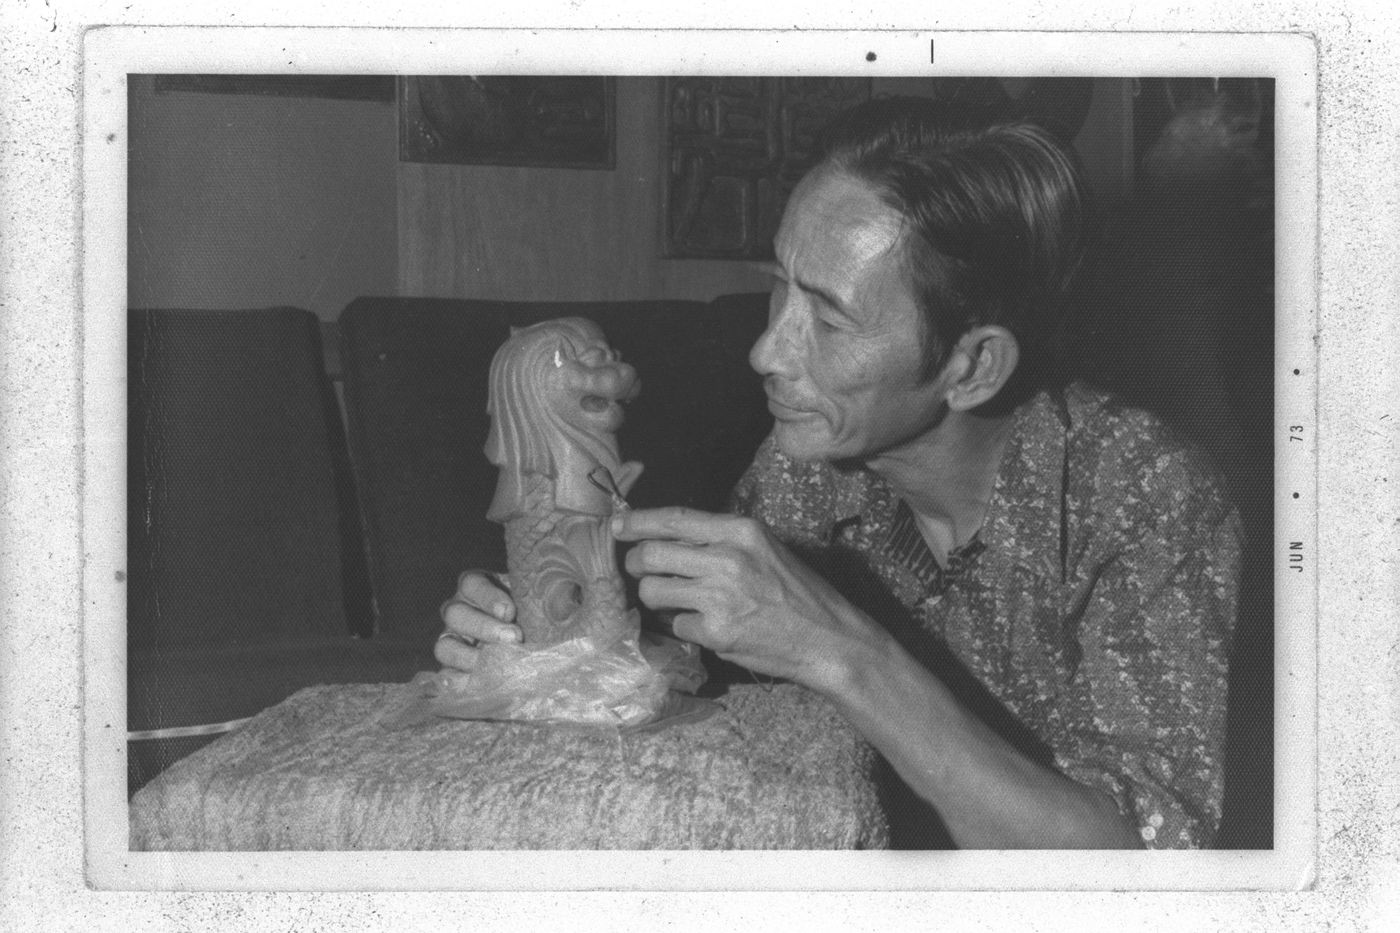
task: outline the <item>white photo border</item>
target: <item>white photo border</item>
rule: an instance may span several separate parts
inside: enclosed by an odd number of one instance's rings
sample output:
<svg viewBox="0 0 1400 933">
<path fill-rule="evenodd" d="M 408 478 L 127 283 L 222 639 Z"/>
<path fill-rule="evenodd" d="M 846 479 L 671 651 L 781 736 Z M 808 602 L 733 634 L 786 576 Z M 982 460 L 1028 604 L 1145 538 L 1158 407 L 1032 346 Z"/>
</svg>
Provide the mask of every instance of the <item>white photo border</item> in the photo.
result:
<svg viewBox="0 0 1400 933">
<path fill-rule="evenodd" d="M 1316 45 L 1309 36 L 1284 34 L 842 31 L 419 30 L 270 28 L 106 27 L 86 33 L 83 68 L 82 222 L 83 598 L 85 860 L 88 884 L 105 890 L 560 890 L 625 890 L 1296 890 L 1312 884 L 1317 843 L 1316 559 L 1301 574 L 1275 572 L 1275 849 L 1268 851 L 1086 853 L 974 852 L 490 852 L 162 853 L 129 851 L 125 772 L 125 589 L 117 574 L 126 569 L 126 75 L 133 73 L 283 73 L 450 74 L 471 73 L 992 75 L 1161 77 L 1224 74 L 1275 79 L 1277 176 L 1275 355 L 1275 558 L 1281 568 L 1293 540 L 1316 555 L 1318 74 Z M 1305 424 L 1310 442 L 1289 448 L 1286 424 Z"/>
</svg>

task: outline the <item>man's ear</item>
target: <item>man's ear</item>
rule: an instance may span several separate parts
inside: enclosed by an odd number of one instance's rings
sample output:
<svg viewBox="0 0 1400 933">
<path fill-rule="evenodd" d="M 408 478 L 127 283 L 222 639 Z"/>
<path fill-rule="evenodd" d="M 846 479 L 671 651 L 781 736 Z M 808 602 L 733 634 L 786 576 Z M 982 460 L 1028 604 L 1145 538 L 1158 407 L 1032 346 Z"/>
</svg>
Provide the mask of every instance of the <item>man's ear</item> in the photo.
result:
<svg viewBox="0 0 1400 933">
<path fill-rule="evenodd" d="M 996 325 L 984 325 L 970 330 L 959 340 L 950 363 L 950 381 L 945 399 L 951 411 L 971 410 L 992 400 L 1009 381 L 1019 362 L 1019 344 L 1008 329 Z"/>
</svg>

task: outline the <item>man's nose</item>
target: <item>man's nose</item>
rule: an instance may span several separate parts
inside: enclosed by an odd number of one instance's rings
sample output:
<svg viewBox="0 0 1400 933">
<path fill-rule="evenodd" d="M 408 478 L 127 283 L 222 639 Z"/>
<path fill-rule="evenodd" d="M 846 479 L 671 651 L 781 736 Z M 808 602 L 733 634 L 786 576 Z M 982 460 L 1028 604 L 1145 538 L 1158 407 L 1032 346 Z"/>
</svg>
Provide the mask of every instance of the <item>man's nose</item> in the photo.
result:
<svg viewBox="0 0 1400 933">
<path fill-rule="evenodd" d="M 796 349 L 794 316 L 790 308 L 778 307 L 771 310 L 768 326 L 755 343 L 749 355 L 749 361 L 752 368 L 762 376 L 774 375 L 791 378 L 795 375 Z"/>
</svg>

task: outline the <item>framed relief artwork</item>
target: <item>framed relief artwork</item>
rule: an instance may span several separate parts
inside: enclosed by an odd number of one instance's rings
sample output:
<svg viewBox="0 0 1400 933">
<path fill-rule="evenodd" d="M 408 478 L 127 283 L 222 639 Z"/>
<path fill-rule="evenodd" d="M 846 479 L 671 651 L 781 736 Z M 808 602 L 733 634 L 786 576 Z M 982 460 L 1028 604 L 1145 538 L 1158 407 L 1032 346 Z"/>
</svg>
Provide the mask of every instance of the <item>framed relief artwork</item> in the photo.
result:
<svg viewBox="0 0 1400 933">
<path fill-rule="evenodd" d="M 838 112 L 871 96 L 869 78 L 749 77 L 682 77 L 665 79 L 663 91 L 665 254 L 674 258 L 762 259 L 771 255 L 771 242 L 792 187 L 815 160 L 818 130 Z"/>
<path fill-rule="evenodd" d="M 615 78 L 590 76 L 402 76 L 398 82 L 400 161 L 611 170 L 615 163 Z"/>
</svg>

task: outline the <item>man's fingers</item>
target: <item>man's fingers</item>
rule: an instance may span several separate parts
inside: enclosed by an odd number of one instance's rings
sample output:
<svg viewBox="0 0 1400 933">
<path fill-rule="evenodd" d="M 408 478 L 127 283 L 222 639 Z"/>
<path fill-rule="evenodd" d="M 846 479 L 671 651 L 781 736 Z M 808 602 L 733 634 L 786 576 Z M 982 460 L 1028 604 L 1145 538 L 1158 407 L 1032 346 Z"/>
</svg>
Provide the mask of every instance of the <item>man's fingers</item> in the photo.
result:
<svg viewBox="0 0 1400 933">
<path fill-rule="evenodd" d="M 707 646 L 707 634 L 703 626 L 704 618 L 700 613 L 692 612 L 684 612 L 676 615 L 672 624 L 672 632 L 675 637 L 681 640 Z"/>
<path fill-rule="evenodd" d="M 519 627 L 505 623 L 475 607 L 455 599 L 447 602 L 442 608 L 441 613 L 442 619 L 449 633 L 466 639 L 486 642 L 517 643 L 521 640 Z"/>
<path fill-rule="evenodd" d="M 463 671 L 470 671 L 475 667 L 479 659 L 479 650 L 475 647 L 468 644 L 449 634 L 439 638 L 434 647 L 434 654 L 437 661 L 445 667 Z"/>
<path fill-rule="evenodd" d="M 642 603 L 654 610 L 669 609 L 696 610 L 700 608 L 697 604 L 698 590 L 693 582 L 682 578 L 655 576 L 645 576 L 639 581 L 638 596 Z"/>
<path fill-rule="evenodd" d="M 491 577 L 480 571 L 468 571 L 459 578 L 457 592 L 455 599 L 471 607 L 475 607 L 503 622 L 510 622 L 514 620 L 515 607 L 512 599 Z"/>
<path fill-rule="evenodd" d="M 733 540 L 740 523 L 746 521 L 729 515 L 719 515 L 685 507 L 664 507 L 652 509 L 634 509 L 614 516 L 612 526 L 614 536 L 619 540 L 628 541 L 647 539 L 668 539 L 703 544 L 710 544 Z"/>
<path fill-rule="evenodd" d="M 628 551 L 624 561 L 625 569 L 634 576 L 657 574 L 695 578 L 710 575 L 725 574 L 728 568 L 722 556 L 711 548 L 670 541 L 653 539 L 643 541 Z"/>
</svg>

